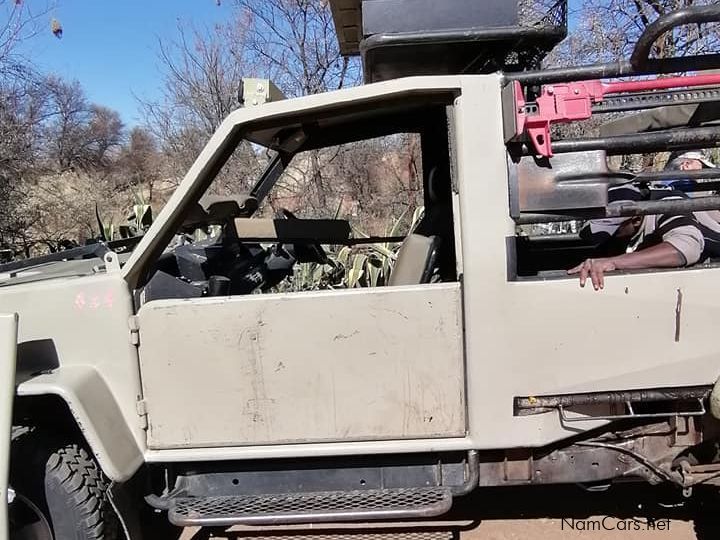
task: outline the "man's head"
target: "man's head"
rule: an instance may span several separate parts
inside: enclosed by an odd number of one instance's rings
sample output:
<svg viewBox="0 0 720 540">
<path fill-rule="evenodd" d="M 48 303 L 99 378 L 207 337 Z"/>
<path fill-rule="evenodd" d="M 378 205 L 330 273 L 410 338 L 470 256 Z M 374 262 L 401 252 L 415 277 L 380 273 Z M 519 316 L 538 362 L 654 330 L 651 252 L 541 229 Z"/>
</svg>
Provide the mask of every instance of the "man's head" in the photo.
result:
<svg viewBox="0 0 720 540">
<path fill-rule="evenodd" d="M 628 243 L 639 231 L 642 227 L 644 220 L 644 216 L 634 216 L 632 217 L 606 218 L 591 220 L 580 230 L 580 237 L 587 239 L 593 239 L 592 243 L 598 243 L 606 241 L 611 238 L 620 239 Z"/>
<path fill-rule="evenodd" d="M 669 170 L 690 171 L 695 170 L 699 170 L 703 168 L 715 168 L 715 166 L 702 151 L 689 151 L 688 152 L 676 153 L 672 153 L 665 168 Z"/>
<path fill-rule="evenodd" d="M 634 216 L 622 222 L 614 236 L 618 238 L 630 238 L 634 236 L 638 233 L 642 225 L 644 217 L 640 216 Z"/>
</svg>

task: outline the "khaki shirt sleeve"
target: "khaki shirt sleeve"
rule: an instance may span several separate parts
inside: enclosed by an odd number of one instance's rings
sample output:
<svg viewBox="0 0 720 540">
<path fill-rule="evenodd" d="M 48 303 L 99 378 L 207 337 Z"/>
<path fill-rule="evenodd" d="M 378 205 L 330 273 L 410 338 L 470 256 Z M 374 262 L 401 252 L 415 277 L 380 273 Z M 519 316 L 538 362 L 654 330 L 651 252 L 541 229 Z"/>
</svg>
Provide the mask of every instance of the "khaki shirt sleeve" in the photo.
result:
<svg viewBox="0 0 720 540">
<path fill-rule="evenodd" d="M 696 225 L 682 223 L 671 228 L 662 235 L 662 241 L 670 244 L 681 253 L 685 260 L 685 266 L 696 264 L 700 259 L 704 249 L 704 238 L 702 233 Z"/>
</svg>

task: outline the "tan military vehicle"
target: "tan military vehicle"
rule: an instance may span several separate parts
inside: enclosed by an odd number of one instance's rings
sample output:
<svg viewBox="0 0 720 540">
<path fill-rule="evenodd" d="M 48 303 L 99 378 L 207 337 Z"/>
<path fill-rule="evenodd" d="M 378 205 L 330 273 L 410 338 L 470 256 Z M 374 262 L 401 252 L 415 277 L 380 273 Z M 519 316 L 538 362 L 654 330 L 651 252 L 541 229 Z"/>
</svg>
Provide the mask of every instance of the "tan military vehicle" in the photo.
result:
<svg viewBox="0 0 720 540">
<path fill-rule="evenodd" d="M 712 259 L 687 268 L 611 272 L 601 292 L 581 288 L 567 269 L 593 254 L 593 248 L 573 234 L 529 236 L 519 225 L 720 208 L 717 196 L 608 205 L 608 186 L 662 181 L 664 172 L 633 173 L 608 167 L 608 156 L 707 147 L 720 144 L 720 129 L 695 114 L 720 96 L 719 75 L 702 71 L 720 66 L 717 55 L 658 60 L 647 57 L 655 39 L 678 25 L 720 21 L 719 6 L 689 8 L 664 17 L 649 27 L 629 62 L 544 71 L 531 68 L 565 33 L 564 1 L 535 26 L 520 22 L 514 2 L 419 2 L 425 7 L 408 11 L 407 0 L 365 0 L 333 3 L 342 47 L 347 54 L 363 53 L 367 85 L 284 101 L 267 82 L 247 82 L 245 104 L 223 122 L 144 237 L 85 246 L 0 267 L 0 341 L 3 443 L 0 462 L 2 536 L 39 539 L 164 538 L 180 527 L 241 527 L 244 537 L 275 536 L 450 538 L 481 519 L 525 515 L 586 516 L 596 514 L 696 520 L 697 531 L 708 539 L 717 529 L 717 491 L 720 480 L 719 422 L 713 386 L 720 373 L 720 342 L 714 332 L 720 313 L 720 268 Z M 325 246 L 388 240 L 355 236 L 347 220 L 297 217 L 288 211 L 275 220 L 257 216 L 283 171 L 308 151 L 395 134 L 413 134 L 420 138 L 425 213 L 403 239 L 388 280 L 375 286 L 280 293 L 276 287 L 300 263 L 326 261 Z M 244 141 L 272 153 L 268 166 L 247 196 L 213 198 L 204 195 L 237 146 Z M 563 139 L 552 125 L 612 112 L 612 124 L 596 136 Z M 645 77 L 621 84 L 596 80 L 680 71 L 698 73 L 680 78 Z M 712 169 L 681 174 L 714 192 Z M 204 239 L 189 234 L 196 229 L 216 230 Z M 677 115 L 656 107 L 678 102 Z"/>
</svg>

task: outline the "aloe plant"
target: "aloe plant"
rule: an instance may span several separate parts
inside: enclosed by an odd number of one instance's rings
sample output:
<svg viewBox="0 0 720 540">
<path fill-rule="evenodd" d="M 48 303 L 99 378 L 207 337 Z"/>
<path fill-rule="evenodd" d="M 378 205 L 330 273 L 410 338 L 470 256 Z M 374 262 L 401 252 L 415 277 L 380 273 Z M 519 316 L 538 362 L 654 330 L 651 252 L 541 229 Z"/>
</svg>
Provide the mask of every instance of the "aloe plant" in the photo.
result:
<svg viewBox="0 0 720 540">
<path fill-rule="evenodd" d="M 360 244 L 353 246 L 331 247 L 326 250 L 330 264 L 304 263 L 298 264 L 293 275 L 275 289 L 278 292 L 284 292 L 329 289 L 367 287 L 381 286 L 387 283 L 395 263 L 400 243 L 387 241 L 369 244 Z M 393 220 L 386 229 L 385 236 L 389 238 L 400 236 L 407 216 L 407 210 L 398 218 Z M 408 229 L 413 230 L 422 217 L 424 210 L 421 206 L 414 211 Z M 367 234 L 357 228 L 353 228 L 353 233 L 356 237 L 369 238 Z"/>
<path fill-rule="evenodd" d="M 131 223 L 131 227 L 133 227 L 137 234 L 143 234 L 149 228 L 152 223 L 152 209 L 151 205 L 147 203 L 141 191 L 137 191 L 133 193 L 134 203 L 132 207 L 132 212 L 128 218 Z"/>
<path fill-rule="evenodd" d="M 346 247 L 341 250 L 340 262 L 352 261 L 349 265 L 345 264 L 346 268 L 350 267 L 346 281 L 346 287 L 351 288 L 361 286 L 369 286 L 373 287 L 386 284 L 396 261 L 400 243 L 388 241 L 357 246 L 353 248 Z M 398 218 L 393 220 L 385 231 L 385 237 L 391 238 L 400 236 L 407 216 L 407 210 Z M 409 230 L 414 230 L 424 214 L 424 207 L 418 207 L 414 211 L 409 224 Z M 368 238 L 367 234 L 353 227 L 353 231 L 357 236 Z M 343 249 L 348 251 L 342 253 Z"/>
<path fill-rule="evenodd" d="M 117 225 L 111 221 L 105 223 L 101 218 L 98 206 L 95 207 L 98 226 L 100 234 L 100 239 L 104 241 L 109 241 L 141 235 L 145 233 L 152 223 L 153 219 L 152 206 L 146 202 L 142 193 L 138 191 L 133 193 L 133 203 L 131 212 L 128 218 L 128 224 L 124 225 Z"/>
</svg>

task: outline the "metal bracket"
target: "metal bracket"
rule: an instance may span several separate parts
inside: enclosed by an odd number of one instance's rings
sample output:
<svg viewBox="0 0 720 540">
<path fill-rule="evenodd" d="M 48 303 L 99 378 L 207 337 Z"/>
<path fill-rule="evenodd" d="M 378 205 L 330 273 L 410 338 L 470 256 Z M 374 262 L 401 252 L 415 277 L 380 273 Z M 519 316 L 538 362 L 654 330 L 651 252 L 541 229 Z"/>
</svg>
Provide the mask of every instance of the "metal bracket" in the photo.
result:
<svg viewBox="0 0 720 540">
<path fill-rule="evenodd" d="M 467 456 L 467 469 L 464 483 L 460 486 L 451 486 L 450 489 L 453 496 L 460 496 L 468 494 L 478 486 L 479 480 L 479 454 L 477 450 L 469 450 Z"/>
<path fill-rule="evenodd" d="M 241 84 L 238 97 L 241 104 L 246 107 L 251 106 L 256 106 L 271 102 L 280 101 L 286 98 L 273 82 L 268 79 L 248 78 L 243 78 Z"/>
<path fill-rule="evenodd" d="M 698 416 L 705 413 L 704 401 L 708 398 L 713 388 L 708 385 L 686 387 L 668 387 L 662 388 L 596 392 L 573 394 L 543 395 L 534 395 L 515 398 L 515 416 L 544 413 L 554 409 L 561 410 L 581 406 L 605 405 L 620 404 L 670 402 L 698 402 L 699 410 L 680 413 L 673 411 L 644 415 L 635 413 L 631 405 L 629 409 L 631 414 L 627 416 L 614 415 L 607 417 L 592 417 L 587 419 L 618 419 L 624 417 L 638 418 L 680 416 Z"/>
<path fill-rule="evenodd" d="M 698 406 L 698 410 L 677 412 L 677 411 L 658 413 L 635 413 L 630 401 L 624 402 L 629 414 L 594 416 L 571 417 L 567 415 L 566 409 L 561 404 L 557 407 L 563 422 L 580 422 L 602 420 L 640 419 L 676 417 L 680 417 L 703 416 L 706 412 L 706 408 L 702 399 L 697 399 Z"/>
<path fill-rule="evenodd" d="M 145 430 L 148 428 L 148 423 L 147 414 L 148 416 L 147 407 L 147 402 L 143 399 L 139 399 L 136 403 L 136 411 L 141 420 L 141 428 Z"/>
<path fill-rule="evenodd" d="M 130 342 L 132 345 L 139 346 L 140 342 L 139 333 L 139 318 L 135 315 L 131 315 L 128 320 L 128 324 L 130 336 Z"/>
<path fill-rule="evenodd" d="M 630 93 L 627 99 L 632 99 L 632 93 L 665 90 L 676 88 L 694 88 L 708 86 L 717 86 L 720 82 L 720 74 L 673 77 L 631 81 L 620 81 L 604 83 L 599 80 L 592 80 L 553 84 L 543 86 L 535 102 L 526 103 L 520 82 L 513 80 L 515 98 L 516 136 L 527 134 L 533 147 L 538 155 L 549 157 L 553 156 L 551 142 L 550 125 L 554 123 L 565 123 L 588 119 L 608 95 Z M 615 98 L 612 103 L 617 103 L 619 98 Z"/>
<path fill-rule="evenodd" d="M 648 26 L 639 38 L 632 56 L 630 60 L 616 60 L 612 62 L 565 68 L 556 68 L 505 74 L 506 80 L 518 81 L 528 85 L 537 85 L 552 82 L 564 82 L 582 79 L 602 78 L 606 79 L 624 76 L 654 74 L 662 74 L 717 69 L 720 65 L 720 54 L 687 55 L 668 58 L 647 58 L 652 46 L 664 34 L 681 25 L 720 22 L 720 5 L 705 5 L 687 7 L 667 13 L 659 17 Z"/>
<path fill-rule="evenodd" d="M 107 251 L 103 257 L 105 264 L 106 272 L 118 272 L 121 268 L 118 255 L 113 251 Z"/>
</svg>

